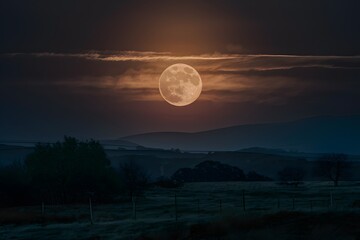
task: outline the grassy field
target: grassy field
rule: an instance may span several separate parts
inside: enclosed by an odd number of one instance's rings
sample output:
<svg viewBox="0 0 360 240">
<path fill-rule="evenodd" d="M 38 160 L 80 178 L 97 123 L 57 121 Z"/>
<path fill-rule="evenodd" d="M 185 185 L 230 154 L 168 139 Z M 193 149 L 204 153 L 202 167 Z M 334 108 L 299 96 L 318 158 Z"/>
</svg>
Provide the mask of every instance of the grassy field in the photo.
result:
<svg viewBox="0 0 360 240">
<path fill-rule="evenodd" d="M 245 228 L 243 234 L 253 227 L 258 226 L 257 232 L 264 234 L 272 230 L 265 227 L 270 223 L 277 223 L 275 230 L 288 234 L 287 228 L 291 226 L 291 221 L 295 225 L 307 218 L 320 224 L 323 218 L 327 221 L 331 213 L 332 223 L 324 222 L 325 228 L 318 231 L 326 231 L 326 228 L 336 224 L 338 218 L 340 224 L 345 219 L 358 219 L 360 212 L 360 182 L 342 182 L 339 187 L 334 187 L 328 182 L 308 182 L 298 187 L 279 185 L 273 182 L 228 182 L 226 183 L 192 183 L 178 189 L 170 189 L 154 188 L 147 191 L 144 196 L 136 200 L 136 218 L 133 203 L 129 202 L 116 204 L 104 205 L 93 203 L 93 224 L 90 223 L 89 205 L 53 206 L 45 204 L 44 216 L 42 212 L 41 202 L 38 206 L 0 209 L 0 239 L 135 239 L 142 236 L 146 236 L 150 239 L 166 239 L 187 238 L 193 233 L 193 239 L 212 239 L 198 234 L 218 229 L 215 235 L 221 235 L 223 239 L 238 239 L 228 233 L 233 231 L 228 226 L 232 226 L 236 229 Z M 215 222 L 217 226 L 226 226 L 217 228 L 211 227 Z M 351 232 L 345 225 L 344 232 Z M 289 224 L 282 228 L 284 223 Z M 353 235 L 358 236 L 356 231 Z"/>
</svg>

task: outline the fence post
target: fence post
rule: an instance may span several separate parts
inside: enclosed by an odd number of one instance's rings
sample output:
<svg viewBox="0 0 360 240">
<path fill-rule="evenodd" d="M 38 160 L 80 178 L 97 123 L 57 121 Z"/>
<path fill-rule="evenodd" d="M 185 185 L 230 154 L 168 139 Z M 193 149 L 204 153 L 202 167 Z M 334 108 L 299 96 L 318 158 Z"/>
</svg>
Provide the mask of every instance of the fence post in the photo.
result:
<svg viewBox="0 0 360 240">
<path fill-rule="evenodd" d="M 277 208 L 280 209 L 280 201 L 278 197 L 277 202 Z"/>
<path fill-rule="evenodd" d="M 177 197 L 176 192 L 174 197 L 175 209 L 175 219 L 176 223 L 178 219 L 178 215 L 177 202 Z"/>
<path fill-rule="evenodd" d="M 44 202 L 42 202 L 41 208 L 42 214 L 43 217 L 45 213 L 45 206 Z"/>
<path fill-rule="evenodd" d="M 295 207 L 295 196 L 293 196 L 292 201 L 292 208 L 294 211 Z"/>
<path fill-rule="evenodd" d="M 333 196 L 331 191 L 330 193 L 330 208 L 332 208 L 333 204 Z"/>
<path fill-rule="evenodd" d="M 313 200 L 310 200 L 310 209 L 312 213 L 313 210 Z"/>
<path fill-rule="evenodd" d="M 133 213 L 133 217 L 135 221 L 137 219 L 136 212 L 136 202 L 133 196 L 132 195 L 132 199 Z"/>
<path fill-rule="evenodd" d="M 197 214 L 199 218 L 200 216 L 200 202 L 198 198 L 197 200 Z"/>
<path fill-rule="evenodd" d="M 222 211 L 222 201 L 220 198 L 219 203 L 219 212 L 221 215 Z"/>
<path fill-rule="evenodd" d="M 90 221 L 92 225 L 93 223 L 93 217 L 92 204 L 91 197 L 89 197 L 89 205 L 90 217 Z"/>
<path fill-rule="evenodd" d="M 245 190 L 242 191 L 243 199 L 243 211 L 247 210 L 246 209 L 245 198 Z"/>
</svg>

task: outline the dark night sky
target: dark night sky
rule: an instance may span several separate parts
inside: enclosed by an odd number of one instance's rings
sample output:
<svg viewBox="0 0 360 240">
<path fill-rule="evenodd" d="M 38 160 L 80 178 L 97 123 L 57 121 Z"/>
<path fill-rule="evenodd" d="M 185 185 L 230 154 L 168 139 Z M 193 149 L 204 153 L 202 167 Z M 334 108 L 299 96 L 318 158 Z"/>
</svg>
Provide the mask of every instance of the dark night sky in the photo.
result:
<svg viewBox="0 0 360 240">
<path fill-rule="evenodd" d="M 48 140 L 59 139 L 65 134 L 85 138 L 114 138 L 130 134 L 154 131 L 196 131 L 239 124 L 290 120 L 319 115 L 360 115 L 360 1 L 336 1 L 332 0 L 307 1 L 269 0 L 257 1 L 68 1 L 31 1 L 1 0 L 0 8 L 0 140 Z M 198 101 L 186 107 L 174 107 L 163 101 L 157 89 L 158 79 L 162 71 L 169 65 L 177 62 L 187 63 L 195 67 L 201 75 L 204 84 L 203 92 Z"/>
</svg>

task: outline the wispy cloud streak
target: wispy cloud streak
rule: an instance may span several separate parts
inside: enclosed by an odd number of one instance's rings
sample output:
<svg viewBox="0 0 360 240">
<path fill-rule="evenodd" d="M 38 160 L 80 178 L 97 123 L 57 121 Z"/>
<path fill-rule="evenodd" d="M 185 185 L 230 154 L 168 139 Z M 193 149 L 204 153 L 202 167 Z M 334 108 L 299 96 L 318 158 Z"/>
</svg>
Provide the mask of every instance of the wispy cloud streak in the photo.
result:
<svg viewBox="0 0 360 240">
<path fill-rule="evenodd" d="M 142 52 L 138 51 L 130 51 L 108 52 L 90 51 L 85 53 L 64 53 L 46 52 L 24 53 L 4 53 L 3 56 L 8 56 L 12 57 L 21 56 L 48 57 L 59 57 L 82 58 L 89 60 L 110 61 L 141 61 L 176 60 L 246 60 L 250 60 L 262 58 L 291 59 L 300 59 L 323 60 L 360 60 L 360 56 L 354 55 L 356 56 L 318 55 L 302 55 L 280 54 L 229 54 L 215 53 L 211 54 L 189 55 L 174 55 L 169 52 L 156 52 L 146 51 Z"/>
<path fill-rule="evenodd" d="M 99 52 L 77 53 L 54 53 L 50 52 L 34 53 L 12 53 L 2 54 L 5 56 L 15 57 L 20 56 L 46 57 L 59 57 L 80 58 L 88 60 L 101 61 L 135 61 L 146 62 L 157 61 L 164 60 L 162 61 L 185 60 L 226 60 L 239 58 L 239 55 L 213 54 L 195 55 L 177 56 L 167 52 L 149 52 L 127 51 L 122 51 L 120 52 Z"/>
<path fill-rule="evenodd" d="M 342 88 L 345 82 L 351 80 L 360 73 L 360 56 L 330 56 L 302 55 L 283 55 L 261 54 L 246 55 L 238 54 L 223 54 L 219 53 L 196 55 L 174 55 L 168 52 L 139 52 L 133 51 L 111 52 L 103 52 L 91 51 L 86 53 L 9 53 L 0 55 L 0 57 L 13 58 L 31 57 L 46 60 L 50 58 L 63 59 L 62 63 L 74 59 L 81 59 L 85 61 L 75 61 L 75 64 L 81 64 L 82 69 L 86 69 L 83 76 L 67 76 L 61 77 L 61 68 L 54 74 L 59 79 L 52 81 L 32 81 L 32 84 L 45 84 L 58 87 L 86 90 L 93 89 L 107 90 L 111 93 L 120 95 L 129 100 L 151 100 L 156 101 L 161 100 L 158 93 L 158 80 L 159 76 L 166 66 L 176 62 L 190 63 L 199 71 L 204 83 L 203 90 L 200 100 L 232 102 L 239 102 L 243 101 L 279 103 L 308 92 L 327 91 L 332 92 Z M 101 72 L 92 73 L 93 67 L 98 63 L 112 66 Z M 349 78 L 346 74 L 339 77 L 338 71 L 356 71 Z M 324 81 L 333 83 L 330 85 L 323 85 Z M 123 71 L 116 71 L 119 67 Z M 74 66 L 75 72 L 78 66 Z M 91 67 L 86 67 L 89 63 Z M 333 71 L 337 71 L 334 76 Z"/>
</svg>

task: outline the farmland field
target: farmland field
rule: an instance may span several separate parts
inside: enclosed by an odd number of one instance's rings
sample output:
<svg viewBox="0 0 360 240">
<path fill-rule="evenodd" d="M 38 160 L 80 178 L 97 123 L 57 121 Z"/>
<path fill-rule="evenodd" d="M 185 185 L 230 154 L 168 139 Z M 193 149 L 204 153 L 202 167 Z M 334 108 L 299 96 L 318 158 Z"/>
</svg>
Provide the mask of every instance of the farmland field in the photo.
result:
<svg viewBox="0 0 360 240">
<path fill-rule="evenodd" d="M 360 213 L 360 182 L 341 182 L 339 187 L 333 187 L 331 182 L 306 182 L 298 187 L 279 185 L 273 182 L 226 182 L 222 183 L 189 183 L 178 189 L 153 188 L 146 191 L 144 195 L 136 200 L 135 208 L 133 202 L 125 202 L 114 204 L 101 205 L 95 202 L 92 203 L 93 213 L 93 224 L 90 223 L 89 207 L 88 203 L 81 205 L 67 205 L 63 206 L 44 204 L 44 215 L 42 209 L 41 203 L 37 206 L 0 209 L 0 239 L 135 239 L 140 236 L 149 236 L 165 234 L 176 229 L 181 229 L 184 235 L 187 227 L 232 219 L 237 219 L 245 222 L 249 219 L 254 219 L 281 213 L 288 213 L 285 217 L 290 221 L 294 217 L 289 213 L 299 213 L 312 216 L 322 214 L 350 214 L 358 217 Z"/>
</svg>

